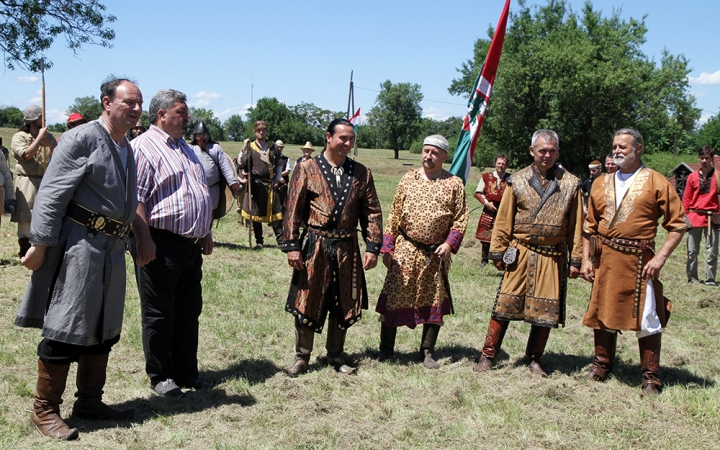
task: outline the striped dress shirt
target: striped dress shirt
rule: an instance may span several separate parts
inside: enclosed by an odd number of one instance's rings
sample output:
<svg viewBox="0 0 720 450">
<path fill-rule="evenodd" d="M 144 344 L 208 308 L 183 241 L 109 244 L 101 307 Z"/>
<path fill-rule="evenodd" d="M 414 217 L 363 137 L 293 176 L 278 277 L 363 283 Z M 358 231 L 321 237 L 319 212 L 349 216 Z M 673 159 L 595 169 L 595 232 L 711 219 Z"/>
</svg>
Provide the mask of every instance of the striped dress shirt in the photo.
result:
<svg viewBox="0 0 720 450">
<path fill-rule="evenodd" d="M 144 203 L 147 221 L 151 227 L 169 231 L 188 238 L 202 238 L 211 231 L 212 215 L 212 203 L 203 168 L 191 147 L 182 139 L 175 140 L 154 124 L 147 131 L 132 141 L 137 170 L 137 188 L 138 202 Z"/>
</svg>

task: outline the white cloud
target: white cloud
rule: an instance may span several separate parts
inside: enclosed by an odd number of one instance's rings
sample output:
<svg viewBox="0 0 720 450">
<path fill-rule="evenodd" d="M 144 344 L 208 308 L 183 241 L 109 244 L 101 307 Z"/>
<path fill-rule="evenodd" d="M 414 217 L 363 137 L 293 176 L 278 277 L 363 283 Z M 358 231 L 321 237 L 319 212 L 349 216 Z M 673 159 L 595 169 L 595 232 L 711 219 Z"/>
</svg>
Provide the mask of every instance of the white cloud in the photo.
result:
<svg viewBox="0 0 720 450">
<path fill-rule="evenodd" d="M 210 104 L 209 100 L 205 99 L 200 99 L 193 103 L 189 104 L 189 106 L 192 106 L 196 108 L 204 108 L 209 106 Z"/>
<path fill-rule="evenodd" d="M 210 93 L 205 91 L 201 91 L 196 94 L 192 96 L 192 98 L 205 99 L 216 99 L 221 97 L 220 94 L 214 93 Z"/>
<path fill-rule="evenodd" d="M 693 84 L 708 85 L 720 85 L 720 70 L 713 73 L 706 72 L 702 72 L 699 77 L 688 77 L 689 81 Z"/>
<path fill-rule="evenodd" d="M 33 83 L 37 81 L 39 77 L 33 76 L 19 76 L 21 77 L 17 77 L 13 80 L 19 83 Z"/>
<path fill-rule="evenodd" d="M 254 106 L 249 103 L 245 103 L 242 107 L 235 107 L 227 109 L 215 114 L 219 119 L 224 121 L 232 115 L 237 114 L 245 118 L 247 114 L 250 107 Z"/>
<path fill-rule="evenodd" d="M 40 104 L 42 102 L 42 98 L 40 97 L 34 97 L 28 102 L 31 104 Z"/>
<path fill-rule="evenodd" d="M 451 114 L 448 114 L 447 111 L 443 110 L 433 107 L 425 108 L 424 107 L 422 115 L 424 117 L 430 118 L 434 120 L 441 121 L 451 117 Z"/>
<path fill-rule="evenodd" d="M 704 97 L 708 94 L 704 91 L 693 91 L 689 92 L 689 94 L 697 98 L 698 97 Z"/>
<path fill-rule="evenodd" d="M 697 125 L 700 126 L 701 126 L 707 122 L 713 115 L 711 114 L 705 114 L 700 117 L 701 118 L 697 121 Z"/>
<path fill-rule="evenodd" d="M 67 122 L 67 116 L 63 110 L 55 109 L 51 109 L 46 111 L 46 124 L 63 123 Z"/>
</svg>

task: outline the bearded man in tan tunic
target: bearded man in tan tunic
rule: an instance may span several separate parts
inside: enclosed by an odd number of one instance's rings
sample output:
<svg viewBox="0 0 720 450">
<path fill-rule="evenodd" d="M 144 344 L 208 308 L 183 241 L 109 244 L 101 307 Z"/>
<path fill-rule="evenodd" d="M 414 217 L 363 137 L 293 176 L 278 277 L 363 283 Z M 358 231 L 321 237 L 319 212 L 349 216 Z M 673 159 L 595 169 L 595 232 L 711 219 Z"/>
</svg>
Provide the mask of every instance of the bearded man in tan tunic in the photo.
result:
<svg viewBox="0 0 720 450">
<path fill-rule="evenodd" d="M 530 370 L 534 375 L 547 376 L 539 363 L 544 351 L 551 329 L 564 324 L 567 277 L 574 278 L 578 276 L 581 263 L 582 194 L 579 188 L 580 180 L 556 164 L 559 154 L 559 140 L 555 131 L 542 129 L 535 132 L 531 142 L 530 153 L 534 160 L 533 164 L 517 172 L 511 176 L 499 207 L 492 237 L 489 259 L 493 261 L 497 269 L 505 272 L 495 302 L 481 358 L 474 371 L 481 372 L 490 370 L 511 320 L 524 320 L 532 325 L 526 349 Z"/>
<path fill-rule="evenodd" d="M 621 129 L 615 133 L 613 144 L 613 159 L 619 169 L 616 173 L 600 176 L 593 185 L 588 204 L 588 213 L 583 226 L 583 262 L 581 271 L 582 277 L 593 284 L 592 294 L 583 325 L 594 329 L 595 359 L 585 378 L 603 382 L 609 376 L 615 355 L 618 329 L 635 331 L 638 339 L 641 363 L 643 394 L 659 394 L 662 386 L 658 376 L 662 330 L 666 325 L 670 310 L 668 301 L 662 296 L 662 285 L 658 279 L 660 270 L 669 256 L 681 241 L 684 233 L 691 225 L 685 214 L 680 198 L 664 176 L 644 166 L 640 158 L 644 147 L 642 136 L 635 129 Z M 669 233 L 663 245 L 655 253 L 655 240 L 658 222 L 661 217 L 663 226 Z"/>
</svg>

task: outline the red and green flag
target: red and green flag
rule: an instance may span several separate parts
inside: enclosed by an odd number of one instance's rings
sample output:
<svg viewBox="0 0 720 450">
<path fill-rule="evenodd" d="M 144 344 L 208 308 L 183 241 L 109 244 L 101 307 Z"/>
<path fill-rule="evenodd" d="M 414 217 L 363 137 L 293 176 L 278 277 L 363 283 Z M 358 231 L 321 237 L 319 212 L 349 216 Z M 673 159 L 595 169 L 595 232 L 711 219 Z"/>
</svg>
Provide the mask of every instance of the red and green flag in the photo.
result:
<svg viewBox="0 0 720 450">
<path fill-rule="evenodd" d="M 449 171 L 462 179 L 466 184 L 470 172 L 479 134 L 484 118 L 498 66 L 502 50 L 510 5 L 510 0 L 506 0 L 506 2 L 489 48 L 486 59 L 476 80 L 472 94 L 468 102 L 468 111 L 464 119 L 451 166 Z"/>
</svg>

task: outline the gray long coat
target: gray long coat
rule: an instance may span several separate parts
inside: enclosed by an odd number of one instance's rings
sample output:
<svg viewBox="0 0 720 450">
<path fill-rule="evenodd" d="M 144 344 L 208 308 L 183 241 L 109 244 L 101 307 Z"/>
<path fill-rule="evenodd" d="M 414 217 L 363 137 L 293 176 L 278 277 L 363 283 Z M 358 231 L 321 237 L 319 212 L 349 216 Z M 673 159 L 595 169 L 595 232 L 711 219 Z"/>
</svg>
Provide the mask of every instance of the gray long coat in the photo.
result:
<svg viewBox="0 0 720 450">
<path fill-rule="evenodd" d="M 48 245 L 45 260 L 41 268 L 33 273 L 15 322 L 17 326 L 41 328 L 43 336 L 49 339 L 82 346 L 96 345 L 120 334 L 124 307 L 126 280 L 124 241 L 101 233 L 89 234 L 87 228 L 65 217 L 67 206 L 71 201 L 128 225 L 133 220 L 137 206 L 135 165 L 130 144 L 125 141 L 128 150 L 126 170 L 122 169 L 120 157 L 108 133 L 98 120 L 64 133 L 44 176 L 34 205 L 30 237 L 32 244 Z"/>
</svg>

